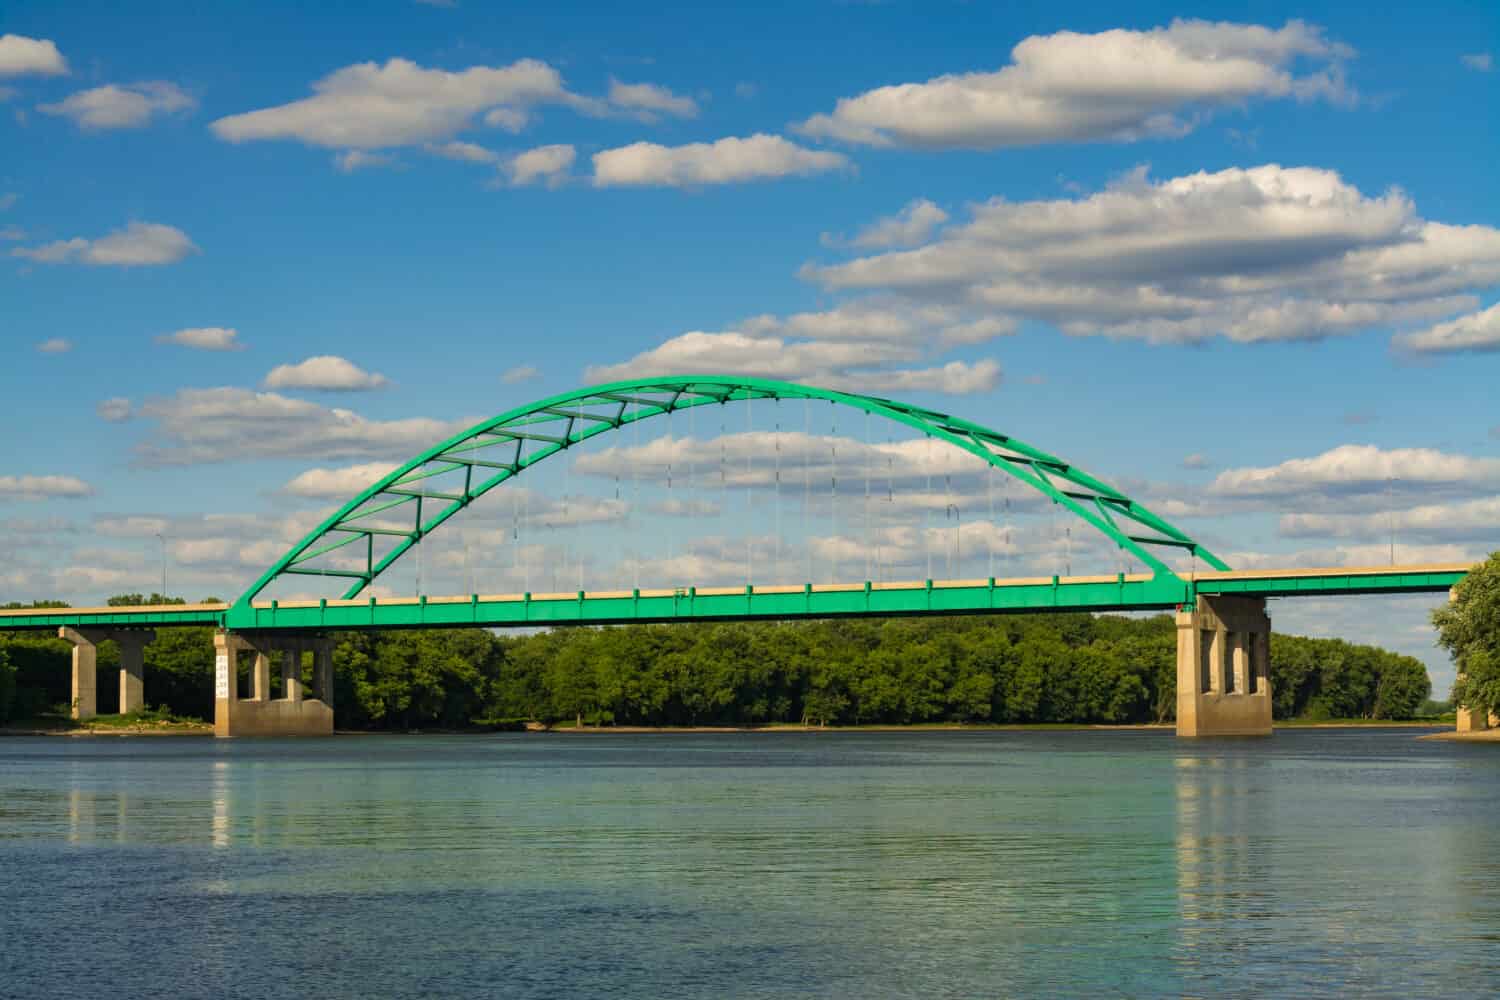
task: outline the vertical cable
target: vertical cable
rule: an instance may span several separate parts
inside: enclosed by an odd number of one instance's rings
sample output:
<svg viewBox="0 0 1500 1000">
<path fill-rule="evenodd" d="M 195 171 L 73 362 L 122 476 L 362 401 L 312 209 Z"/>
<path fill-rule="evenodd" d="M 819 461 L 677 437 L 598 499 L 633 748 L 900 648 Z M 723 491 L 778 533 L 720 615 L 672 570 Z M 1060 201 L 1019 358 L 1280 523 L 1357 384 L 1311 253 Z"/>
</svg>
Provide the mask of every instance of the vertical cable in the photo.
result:
<svg viewBox="0 0 1500 1000">
<path fill-rule="evenodd" d="M 751 457 L 753 449 L 753 396 L 746 399 L 746 455 L 745 459 L 746 479 L 745 493 L 746 558 L 746 586 L 753 584 L 753 546 L 752 495 L 751 490 L 752 474 Z"/>
<path fill-rule="evenodd" d="M 640 448 L 640 404 L 636 402 L 634 418 L 632 425 L 634 457 L 631 463 L 632 495 L 628 524 L 632 539 L 638 546 L 640 539 L 636 536 L 640 529 L 636 521 L 639 503 L 639 478 L 638 473 L 641 455 Z M 634 587 L 638 589 L 640 585 L 640 560 L 638 548 L 632 550 L 632 562 Z"/>
<path fill-rule="evenodd" d="M 923 546 L 926 556 L 926 579 L 930 581 L 933 577 L 932 560 L 932 550 L 930 542 L 931 525 L 932 471 L 932 438 L 930 432 L 926 434 L 926 457 L 924 463 L 926 467 L 926 494 L 924 498 L 923 533 Z"/>
<path fill-rule="evenodd" d="M 992 580 L 995 576 L 994 561 L 996 527 L 995 519 L 993 485 L 994 479 L 994 465 L 987 463 L 987 497 L 989 528 L 988 553 L 988 575 Z"/>
<path fill-rule="evenodd" d="M 782 435 L 780 413 L 780 397 L 774 399 L 775 426 L 774 447 L 774 505 L 773 509 L 774 527 L 774 560 L 773 583 L 778 585 L 782 584 L 781 567 L 781 536 L 782 532 L 781 519 L 781 439 Z"/>
<path fill-rule="evenodd" d="M 837 456 L 836 404 L 830 401 L 830 418 L 831 436 L 830 443 L 831 465 L 830 518 L 830 538 L 831 542 L 830 575 L 829 579 L 831 583 L 838 583 L 837 477 L 838 473 Z"/>
<path fill-rule="evenodd" d="M 805 437 L 804 450 L 803 546 L 805 550 L 807 565 L 805 582 L 811 584 L 813 577 L 812 539 L 809 532 L 810 484 L 810 456 L 813 440 L 811 434 L 810 397 L 804 397 Z"/>
<path fill-rule="evenodd" d="M 870 439 L 870 412 L 865 410 L 865 454 L 864 469 L 865 473 L 864 514 L 865 581 L 870 581 L 872 577 L 872 543 L 870 513 L 871 483 L 871 474 L 870 465 L 873 457 Z"/>
</svg>

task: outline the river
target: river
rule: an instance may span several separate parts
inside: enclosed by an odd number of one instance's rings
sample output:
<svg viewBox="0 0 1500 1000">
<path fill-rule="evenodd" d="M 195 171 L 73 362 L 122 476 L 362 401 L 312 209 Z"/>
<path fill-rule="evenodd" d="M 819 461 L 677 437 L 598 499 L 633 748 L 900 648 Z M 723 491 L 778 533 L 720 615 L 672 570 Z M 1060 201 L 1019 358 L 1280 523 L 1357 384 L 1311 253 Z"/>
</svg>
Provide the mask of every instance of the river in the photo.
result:
<svg viewBox="0 0 1500 1000">
<path fill-rule="evenodd" d="M 1500 978 L 1500 748 L 1414 740 L 1411 730 L 1281 730 L 1272 740 L 1184 742 L 1163 731 L 424 736 L 272 741 L 108 737 L 0 739 L 0 996 L 11 997 L 839 997 L 1483 995 Z"/>
</svg>

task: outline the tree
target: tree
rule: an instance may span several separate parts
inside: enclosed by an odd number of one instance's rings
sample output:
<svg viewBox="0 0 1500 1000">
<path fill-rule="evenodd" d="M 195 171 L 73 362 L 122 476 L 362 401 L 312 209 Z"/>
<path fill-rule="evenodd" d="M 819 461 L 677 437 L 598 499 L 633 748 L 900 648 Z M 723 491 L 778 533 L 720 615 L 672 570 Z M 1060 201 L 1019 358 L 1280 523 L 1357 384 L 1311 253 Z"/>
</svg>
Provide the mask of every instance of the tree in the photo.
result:
<svg viewBox="0 0 1500 1000">
<path fill-rule="evenodd" d="M 1484 562 L 1473 568 L 1455 588 L 1455 600 L 1433 611 L 1432 620 L 1438 631 L 1438 643 L 1452 655 L 1457 668 L 1459 680 L 1455 685 L 1453 695 L 1455 703 L 1476 712 L 1489 713 L 1500 711 L 1500 551 L 1496 551 Z"/>
<path fill-rule="evenodd" d="M 0 722 L 5 722 L 9 720 L 15 692 L 15 671 L 10 663 L 8 655 L 4 649 L 0 649 Z"/>
</svg>

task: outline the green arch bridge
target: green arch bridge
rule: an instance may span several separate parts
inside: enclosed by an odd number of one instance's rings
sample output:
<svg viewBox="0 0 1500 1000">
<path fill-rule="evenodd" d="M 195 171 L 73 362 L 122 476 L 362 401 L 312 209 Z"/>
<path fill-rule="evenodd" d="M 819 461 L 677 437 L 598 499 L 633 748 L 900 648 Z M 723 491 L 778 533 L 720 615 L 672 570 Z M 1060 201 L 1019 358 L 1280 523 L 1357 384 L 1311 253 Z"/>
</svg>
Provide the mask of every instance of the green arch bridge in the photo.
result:
<svg viewBox="0 0 1500 1000">
<path fill-rule="evenodd" d="M 0 629 L 54 629 L 74 643 L 74 713 L 92 715 L 94 646 L 107 638 L 121 642 L 121 706 L 142 705 L 140 648 L 155 628 L 211 625 L 218 629 L 217 731 L 222 735 L 331 732 L 331 633 L 343 629 L 596 625 L 655 622 L 1060 611 L 1177 610 L 1179 630 L 1178 730 L 1185 735 L 1270 733 L 1267 597 L 1447 592 L 1469 569 L 1462 565 L 1234 571 L 1201 543 L 1105 481 L 1019 438 L 948 413 L 872 396 L 756 378 L 698 375 L 613 382 L 557 395 L 500 414 L 424 451 L 354 497 L 278 559 L 232 604 L 0 611 Z M 726 587 L 681 586 L 653 589 L 384 598 L 364 595 L 373 583 L 444 524 L 486 494 L 580 443 L 680 411 L 754 399 L 822 401 L 893 422 L 982 460 L 1083 521 L 1147 568 L 1145 573 L 1017 579 L 938 580 Z M 347 580 L 342 598 L 311 601 L 262 600 L 266 588 L 301 577 Z M 302 697 L 299 657 L 312 651 L 321 699 Z M 250 697 L 241 697 L 234 662 L 241 650 L 256 654 Z M 286 698 L 269 699 L 269 659 L 281 654 Z M 1182 552 L 1207 568 L 1183 574 L 1167 561 Z"/>
</svg>

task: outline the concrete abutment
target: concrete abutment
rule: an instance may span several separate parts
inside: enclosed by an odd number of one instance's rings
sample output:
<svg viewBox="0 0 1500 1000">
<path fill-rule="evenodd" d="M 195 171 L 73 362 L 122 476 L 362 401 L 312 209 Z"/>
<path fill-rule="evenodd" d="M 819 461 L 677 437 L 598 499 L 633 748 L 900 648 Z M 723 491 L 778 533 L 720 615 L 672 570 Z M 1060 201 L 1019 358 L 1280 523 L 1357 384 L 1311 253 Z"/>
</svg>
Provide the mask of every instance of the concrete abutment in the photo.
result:
<svg viewBox="0 0 1500 1000">
<path fill-rule="evenodd" d="M 327 736 L 333 733 L 332 636 L 298 633 L 248 632 L 242 634 L 219 629 L 215 634 L 215 735 L 221 738 L 247 736 Z M 237 658 L 242 651 L 253 654 L 250 697 L 241 697 Z M 302 663 L 304 652 L 313 654 L 314 697 L 307 697 L 302 684 Z M 283 697 L 270 698 L 270 663 L 278 653 Z"/>
<path fill-rule="evenodd" d="M 1263 598 L 1200 595 L 1195 606 L 1177 612 L 1177 735 L 1183 737 L 1241 736 L 1269 736 L 1273 732 L 1269 653 L 1270 623 Z"/>
</svg>

